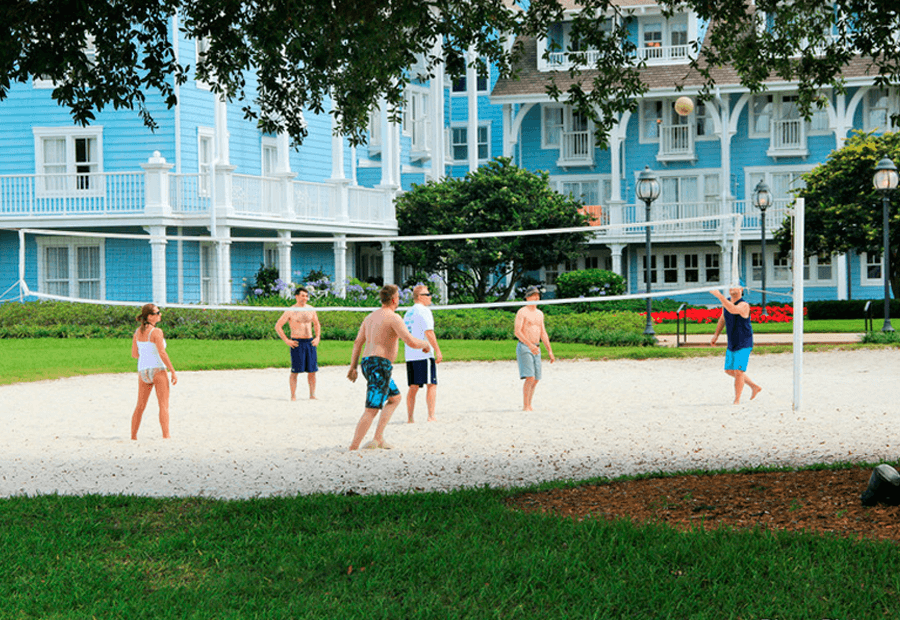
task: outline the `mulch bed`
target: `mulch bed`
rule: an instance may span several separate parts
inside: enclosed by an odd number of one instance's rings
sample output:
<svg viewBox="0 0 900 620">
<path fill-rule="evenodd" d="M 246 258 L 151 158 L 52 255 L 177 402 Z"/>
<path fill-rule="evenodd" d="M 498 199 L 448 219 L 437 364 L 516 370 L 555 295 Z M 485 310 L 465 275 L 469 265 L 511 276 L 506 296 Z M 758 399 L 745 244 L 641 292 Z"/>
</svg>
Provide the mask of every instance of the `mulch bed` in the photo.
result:
<svg viewBox="0 0 900 620">
<path fill-rule="evenodd" d="M 868 485 L 872 467 L 835 470 L 814 470 L 674 476 L 616 482 L 517 495 L 508 501 L 510 507 L 518 510 L 551 513 L 580 520 L 588 518 L 629 518 L 638 523 L 650 521 L 664 522 L 683 530 L 724 527 L 819 532 L 828 532 L 847 537 L 899 541 L 900 537 L 900 506 L 863 507 L 859 497 Z"/>
</svg>

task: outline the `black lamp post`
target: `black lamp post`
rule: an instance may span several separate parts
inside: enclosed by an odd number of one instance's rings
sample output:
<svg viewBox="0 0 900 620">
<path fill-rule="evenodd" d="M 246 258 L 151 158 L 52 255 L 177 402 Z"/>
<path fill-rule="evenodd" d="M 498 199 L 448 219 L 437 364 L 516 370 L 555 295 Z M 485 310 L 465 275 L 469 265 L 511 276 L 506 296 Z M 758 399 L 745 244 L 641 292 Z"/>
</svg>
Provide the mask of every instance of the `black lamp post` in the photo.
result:
<svg viewBox="0 0 900 620">
<path fill-rule="evenodd" d="M 644 202 L 646 207 L 645 230 L 645 277 L 647 297 L 646 302 L 646 320 L 645 335 L 655 335 L 652 323 L 651 293 L 651 230 L 649 226 L 651 203 L 660 196 L 660 184 L 658 179 L 646 165 L 644 170 L 639 174 L 636 185 L 636 193 L 638 198 Z"/>
<path fill-rule="evenodd" d="M 884 254 L 883 261 L 884 299 L 884 324 L 881 332 L 894 332 L 890 319 L 890 260 L 889 227 L 890 193 L 898 187 L 898 173 L 897 168 L 893 161 L 888 158 L 883 158 L 876 166 L 873 178 L 874 187 L 882 193 L 883 211 L 883 236 Z"/>
<path fill-rule="evenodd" d="M 762 296 L 762 314 L 767 316 L 766 303 L 766 273 L 767 269 L 766 250 L 766 232 L 765 219 L 766 209 L 772 204 L 772 196 L 768 186 L 763 180 L 760 180 L 755 189 L 753 197 L 754 205 L 760 210 L 761 218 L 761 264 L 762 276 L 761 280 Z"/>
</svg>

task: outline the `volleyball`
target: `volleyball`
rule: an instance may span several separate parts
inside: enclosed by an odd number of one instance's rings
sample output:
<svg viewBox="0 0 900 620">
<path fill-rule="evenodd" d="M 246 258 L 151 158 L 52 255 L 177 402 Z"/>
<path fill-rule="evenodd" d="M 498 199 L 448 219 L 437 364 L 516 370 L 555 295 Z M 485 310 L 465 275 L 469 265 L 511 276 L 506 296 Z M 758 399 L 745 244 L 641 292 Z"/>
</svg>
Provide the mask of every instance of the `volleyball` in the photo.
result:
<svg viewBox="0 0 900 620">
<path fill-rule="evenodd" d="M 690 114 L 693 110 L 694 106 L 692 99 L 686 96 L 682 96 L 677 99 L 674 105 L 674 109 L 677 114 L 681 116 L 686 116 Z"/>
</svg>

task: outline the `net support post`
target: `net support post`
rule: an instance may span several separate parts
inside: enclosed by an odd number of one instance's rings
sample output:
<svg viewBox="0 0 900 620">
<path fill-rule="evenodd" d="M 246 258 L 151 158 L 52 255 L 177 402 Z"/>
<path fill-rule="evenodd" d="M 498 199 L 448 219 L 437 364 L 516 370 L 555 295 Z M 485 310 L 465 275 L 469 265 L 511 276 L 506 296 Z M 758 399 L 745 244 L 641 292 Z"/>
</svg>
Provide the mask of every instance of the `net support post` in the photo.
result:
<svg viewBox="0 0 900 620">
<path fill-rule="evenodd" d="M 805 230 L 805 199 L 800 197 L 795 201 L 793 253 L 793 411 L 801 410 L 802 396 L 803 335 L 804 324 L 803 303 L 804 298 L 803 279 L 803 264 L 805 248 L 804 238 Z"/>
</svg>

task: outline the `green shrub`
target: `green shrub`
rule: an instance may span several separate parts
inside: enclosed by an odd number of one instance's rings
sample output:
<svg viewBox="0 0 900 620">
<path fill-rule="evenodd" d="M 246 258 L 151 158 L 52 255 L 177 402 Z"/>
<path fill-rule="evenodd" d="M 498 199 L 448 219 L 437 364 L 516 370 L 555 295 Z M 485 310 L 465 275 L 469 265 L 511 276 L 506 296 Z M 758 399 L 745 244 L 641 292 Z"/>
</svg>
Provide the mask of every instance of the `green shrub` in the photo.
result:
<svg viewBox="0 0 900 620">
<path fill-rule="evenodd" d="M 556 282 L 558 298 L 570 298 L 619 295 L 625 292 L 625 281 L 622 276 L 613 272 L 599 269 L 586 269 L 562 273 L 558 277 Z"/>
<path fill-rule="evenodd" d="M 137 325 L 136 318 L 140 308 L 134 307 L 56 302 L 0 303 L 0 338 L 131 338 Z M 268 300 L 273 305 L 264 309 L 242 310 L 183 308 L 162 308 L 162 321 L 160 325 L 169 339 L 259 340 L 276 338 L 274 323 L 290 300 L 275 297 Z M 639 346 L 649 343 L 642 335 L 644 320 L 637 312 L 605 312 L 569 313 L 550 316 L 546 322 L 551 341 L 613 346 Z M 514 312 L 518 308 L 507 309 L 459 309 L 435 310 L 436 334 L 439 339 L 514 340 Z M 366 312 L 352 311 L 328 311 L 319 313 L 324 339 L 349 341 L 355 338 Z M 332 305 L 330 300 L 322 300 L 321 305 Z"/>
</svg>

